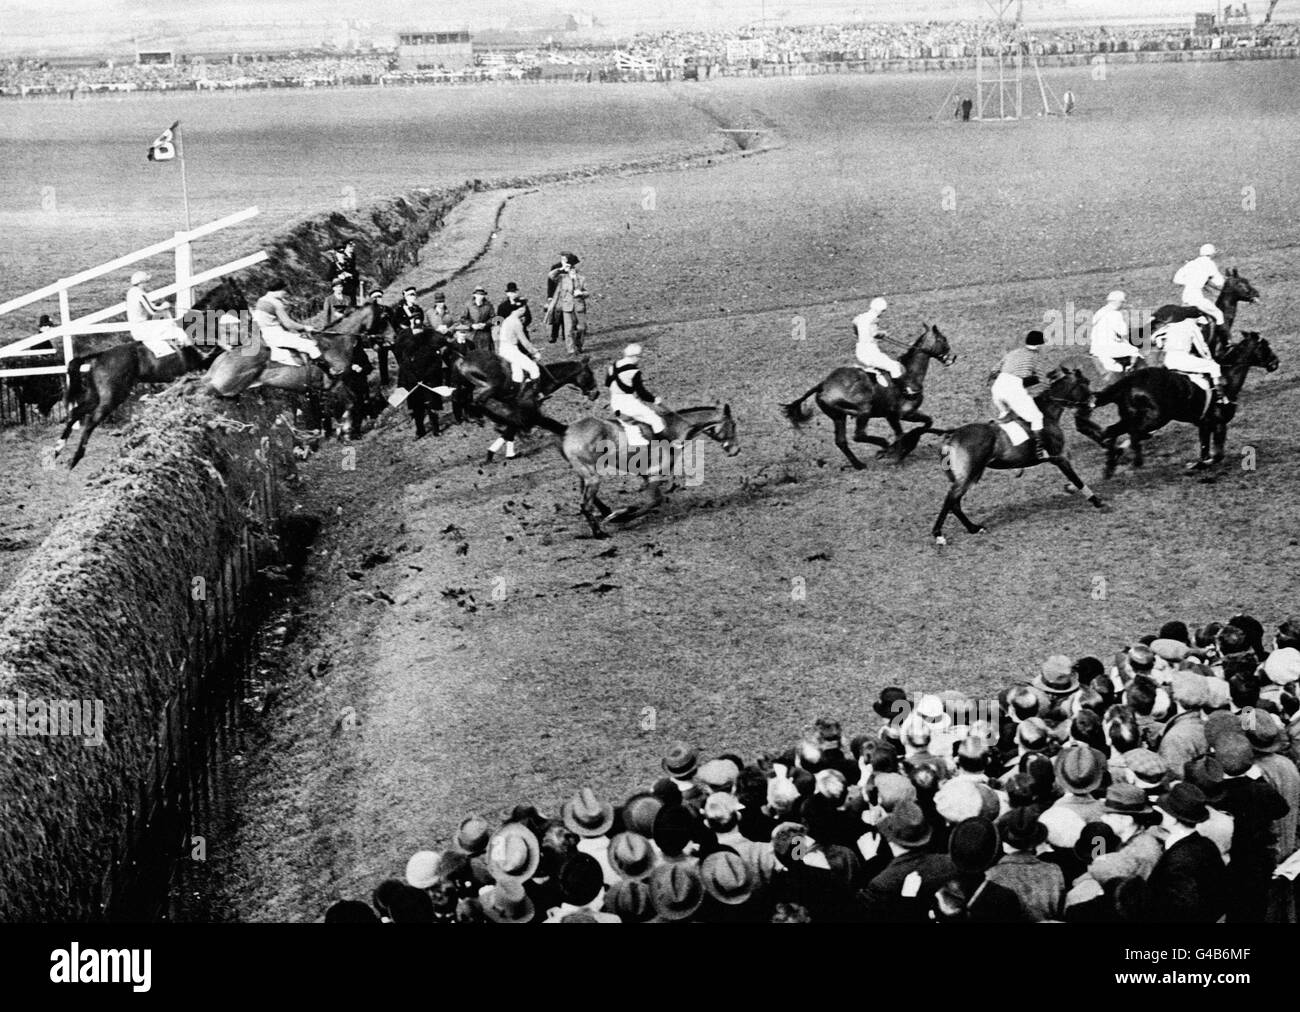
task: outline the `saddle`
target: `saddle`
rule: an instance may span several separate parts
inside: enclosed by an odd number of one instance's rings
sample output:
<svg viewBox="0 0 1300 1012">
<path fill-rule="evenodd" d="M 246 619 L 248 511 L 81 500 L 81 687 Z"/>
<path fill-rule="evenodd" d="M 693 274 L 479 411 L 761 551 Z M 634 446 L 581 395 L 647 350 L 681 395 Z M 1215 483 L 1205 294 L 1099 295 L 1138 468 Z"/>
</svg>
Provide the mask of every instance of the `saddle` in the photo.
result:
<svg viewBox="0 0 1300 1012">
<path fill-rule="evenodd" d="M 650 445 L 657 436 L 648 424 L 635 420 L 627 418 L 618 412 L 613 412 L 613 419 L 622 429 L 629 447 L 634 447 Z"/>
<path fill-rule="evenodd" d="M 1013 447 L 1022 445 L 1029 440 L 1029 428 L 1026 422 L 1012 412 L 1007 412 L 991 420 L 1002 429 Z"/>
</svg>

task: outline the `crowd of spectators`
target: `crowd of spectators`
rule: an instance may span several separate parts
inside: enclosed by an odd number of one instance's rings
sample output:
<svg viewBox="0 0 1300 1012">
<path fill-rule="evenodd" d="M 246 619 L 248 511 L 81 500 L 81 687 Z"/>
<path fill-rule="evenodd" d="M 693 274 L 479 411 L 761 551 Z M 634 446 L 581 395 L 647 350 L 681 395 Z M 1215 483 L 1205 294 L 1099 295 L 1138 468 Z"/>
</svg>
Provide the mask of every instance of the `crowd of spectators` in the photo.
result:
<svg viewBox="0 0 1300 1012">
<path fill-rule="evenodd" d="M 0 95 L 60 94 L 77 92 L 382 84 L 406 81 L 541 77 L 542 64 L 577 67 L 571 76 L 610 80 L 631 69 L 657 78 L 672 76 L 689 62 L 714 67 L 738 64 L 785 64 L 970 58 L 1011 44 L 1009 35 L 990 35 L 988 22 L 968 21 L 917 23 L 861 23 L 828 26 L 758 27 L 740 31 L 663 31 L 638 35 L 622 46 L 554 43 L 540 52 L 477 53 L 475 67 L 423 73 L 399 73 L 395 51 L 369 54 L 281 54 L 237 61 L 182 61 L 172 65 L 122 63 L 60 68 L 39 61 L 21 60 L 0 64 Z M 1250 35 L 1202 35 L 1169 26 L 1033 30 L 1024 45 L 1037 55 L 1216 49 L 1237 46 L 1300 46 L 1300 24 L 1272 24 Z"/>
<path fill-rule="evenodd" d="M 968 21 L 897 24 L 873 23 L 832 26 L 772 27 L 744 32 L 740 36 L 760 43 L 764 62 L 786 63 L 918 59 L 960 59 L 997 51 L 999 36 L 990 32 L 988 21 Z M 1237 39 L 1218 35 L 1201 35 L 1167 26 L 1116 28 L 1102 27 L 1028 31 L 1028 47 L 1037 55 L 1221 48 L 1236 44 Z M 718 63 L 727 61 L 728 45 L 738 38 L 735 32 L 672 31 L 637 36 L 629 48 L 634 55 L 674 67 L 688 57 Z M 1270 46 L 1300 44 L 1300 25 L 1276 25 L 1241 40 L 1251 45 Z M 1010 39 L 1009 27 L 1003 38 Z"/>
<path fill-rule="evenodd" d="M 582 787 L 552 815 L 520 803 L 501 824 L 474 813 L 461 822 L 445 847 L 414 852 L 401 877 L 381 881 L 367 900 L 338 900 L 325 911 L 325 922 L 528 923 L 621 922 L 1179 922 L 1295 922 L 1300 774 L 1300 617 L 1282 623 L 1273 637 L 1250 615 L 1196 629 L 1173 620 L 1112 658 L 1049 656 L 1037 674 L 982 703 L 955 692 L 912 696 L 891 686 L 873 704 L 875 724 L 847 741 L 839 720 L 821 719 L 790 748 L 748 759 L 732 752 L 704 754 L 684 741 L 667 747 L 657 778 L 615 803 L 589 787 Z"/>
</svg>

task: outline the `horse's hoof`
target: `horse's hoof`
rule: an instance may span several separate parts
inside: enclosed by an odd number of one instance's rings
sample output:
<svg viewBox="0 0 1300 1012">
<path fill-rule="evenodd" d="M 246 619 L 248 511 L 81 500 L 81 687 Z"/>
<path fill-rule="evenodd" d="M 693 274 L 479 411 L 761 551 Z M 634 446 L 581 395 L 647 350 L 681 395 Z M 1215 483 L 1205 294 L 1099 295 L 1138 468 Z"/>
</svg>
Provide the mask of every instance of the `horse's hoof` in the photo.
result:
<svg viewBox="0 0 1300 1012">
<path fill-rule="evenodd" d="M 1094 495 L 1088 500 L 1091 504 L 1093 506 L 1098 509 L 1103 509 L 1105 505 L 1102 499 L 1098 496 Z"/>
<path fill-rule="evenodd" d="M 982 526 L 978 526 L 969 533 L 976 535 L 981 535 L 986 533 L 986 528 Z"/>
<path fill-rule="evenodd" d="M 945 546 L 948 544 L 946 537 L 942 535 L 937 535 L 934 539 L 935 545 L 940 547 Z"/>
<path fill-rule="evenodd" d="M 1210 465 L 1210 461 L 1206 460 L 1198 460 L 1185 464 L 1185 469 L 1189 471 L 1200 471 L 1205 469 Z"/>
<path fill-rule="evenodd" d="M 1071 484 L 1067 482 L 1063 486 L 1064 491 L 1068 494 L 1075 494 L 1078 490 Z"/>
</svg>

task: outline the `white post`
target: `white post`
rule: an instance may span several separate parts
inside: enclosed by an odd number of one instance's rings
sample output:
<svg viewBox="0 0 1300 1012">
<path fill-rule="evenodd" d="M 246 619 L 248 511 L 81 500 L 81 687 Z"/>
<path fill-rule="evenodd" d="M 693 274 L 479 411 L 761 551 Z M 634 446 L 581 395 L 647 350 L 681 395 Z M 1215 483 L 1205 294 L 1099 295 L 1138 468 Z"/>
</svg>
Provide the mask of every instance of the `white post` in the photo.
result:
<svg viewBox="0 0 1300 1012">
<path fill-rule="evenodd" d="M 61 321 L 61 326 L 65 326 L 72 321 L 67 287 L 61 287 L 58 292 Z M 71 332 L 65 331 L 63 335 L 64 361 L 65 369 L 74 357 L 73 336 Z"/>
<path fill-rule="evenodd" d="M 193 306 L 193 293 L 189 283 L 192 275 L 192 248 L 189 242 L 185 241 L 175 247 L 175 278 L 177 287 L 175 295 L 175 314 L 178 319 Z M 178 239 L 186 233 L 176 232 Z"/>
</svg>

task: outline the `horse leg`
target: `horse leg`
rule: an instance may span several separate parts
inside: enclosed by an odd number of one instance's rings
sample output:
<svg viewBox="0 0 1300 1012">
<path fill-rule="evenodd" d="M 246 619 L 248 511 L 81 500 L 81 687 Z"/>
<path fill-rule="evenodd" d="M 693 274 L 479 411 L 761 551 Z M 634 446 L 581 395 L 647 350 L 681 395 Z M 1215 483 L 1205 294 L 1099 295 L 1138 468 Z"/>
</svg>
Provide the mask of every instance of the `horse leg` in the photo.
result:
<svg viewBox="0 0 1300 1012">
<path fill-rule="evenodd" d="M 1225 457 L 1225 451 L 1227 423 L 1216 425 L 1213 436 L 1214 446 L 1213 462 L 1216 464 L 1222 463 Z"/>
<path fill-rule="evenodd" d="M 1103 504 L 1099 496 L 1088 486 L 1083 482 L 1073 467 L 1068 457 L 1063 454 L 1055 457 L 1053 461 L 1061 472 L 1072 485 L 1067 486 L 1067 491 L 1074 489 L 1083 493 L 1087 499 L 1094 507 L 1101 508 Z"/>
<path fill-rule="evenodd" d="M 898 417 L 891 415 L 886 415 L 886 421 L 895 435 L 893 442 L 889 443 L 877 453 L 877 457 L 891 457 L 897 462 L 901 462 L 903 455 L 900 448 L 904 433 Z"/>
<path fill-rule="evenodd" d="M 120 398 L 113 398 L 110 390 L 110 399 L 105 399 L 100 397 L 97 390 L 95 396 L 91 403 L 95 406 L 89 417 L 85 420 L 77 447 L 72 458 L 69 463 L 68 468 L 72 471 L 84 456 L 89 437 L 96 427 L 119 406 L 121 400 L 125 399 L 125 390 Z"/>
<path fill-rule="evenodd" d="M 580 490 L 582 497 L 580 510 L 590 526 L 593 538 L 604 539 L 609 536 L 600 526 L 601 519 L 609 514 L 609 510 L 600 501 L 597 494 L 600 482 L 597 476 L 593 473 L 590 477 L 584 476 L 580 477 Z M 600 513 L 596 513 L 599 507 Z"/>
<path fill-rule="evenodd" d="M 83 399 L 78 401 L 70 407 L 64 429 L 56 445 L 54 453 L 55 458 L 61 453 L 74 426 L 86 415 L 89 404 L 88 399 Z"/>
<path fill-rule="evenodd" d="M 984 464 L 971 460 L 969 451 L 965 446 L 945 441 L 943 448 L 942 467 L 951 484 L 938 517 L 932 529 L 932 535 L 937 545 L 947 545 L 942 526 L 950 513 L 960 521 L 970 534 L 983 533 L 984 528 L 970 520 L 961 507 L 962 499 L 972 485 L 976 483 L 982 475 Z"/>
<path fill-rule="evenodd" d="M 947 518 L 950 513 L 960 521 L 969 533 L 974 534 L 984 533 L 984 528 L 970 520 L 961 507 L 961 500 L 974 482 L 968 479 L 958 481 L 954 480 L 946 495 L 940 512 L 932 529 L 932 534 L 937 545 L 947 545 L 947 540 L 943 533 L 943 528 Z"/>
<path fill-rule="evenodd" d="M 850 450 L 846 436 L 846 424 L 845 415 L 841 412 L 834 412 L 824 407 L 822 409 L 832 418 L 834 425 L 834 442 L 855 469 L 863 469 L 865 466 Z"/>
<path fill-rule="evenodd" d="M 1080 407 L 1075 414 L 1075 426 L 1077 431 L 1094 442 L 1106 446 L 1102 428 L 1091 418 L 1091 409 L 1085 405 Z"/>
</svg>

